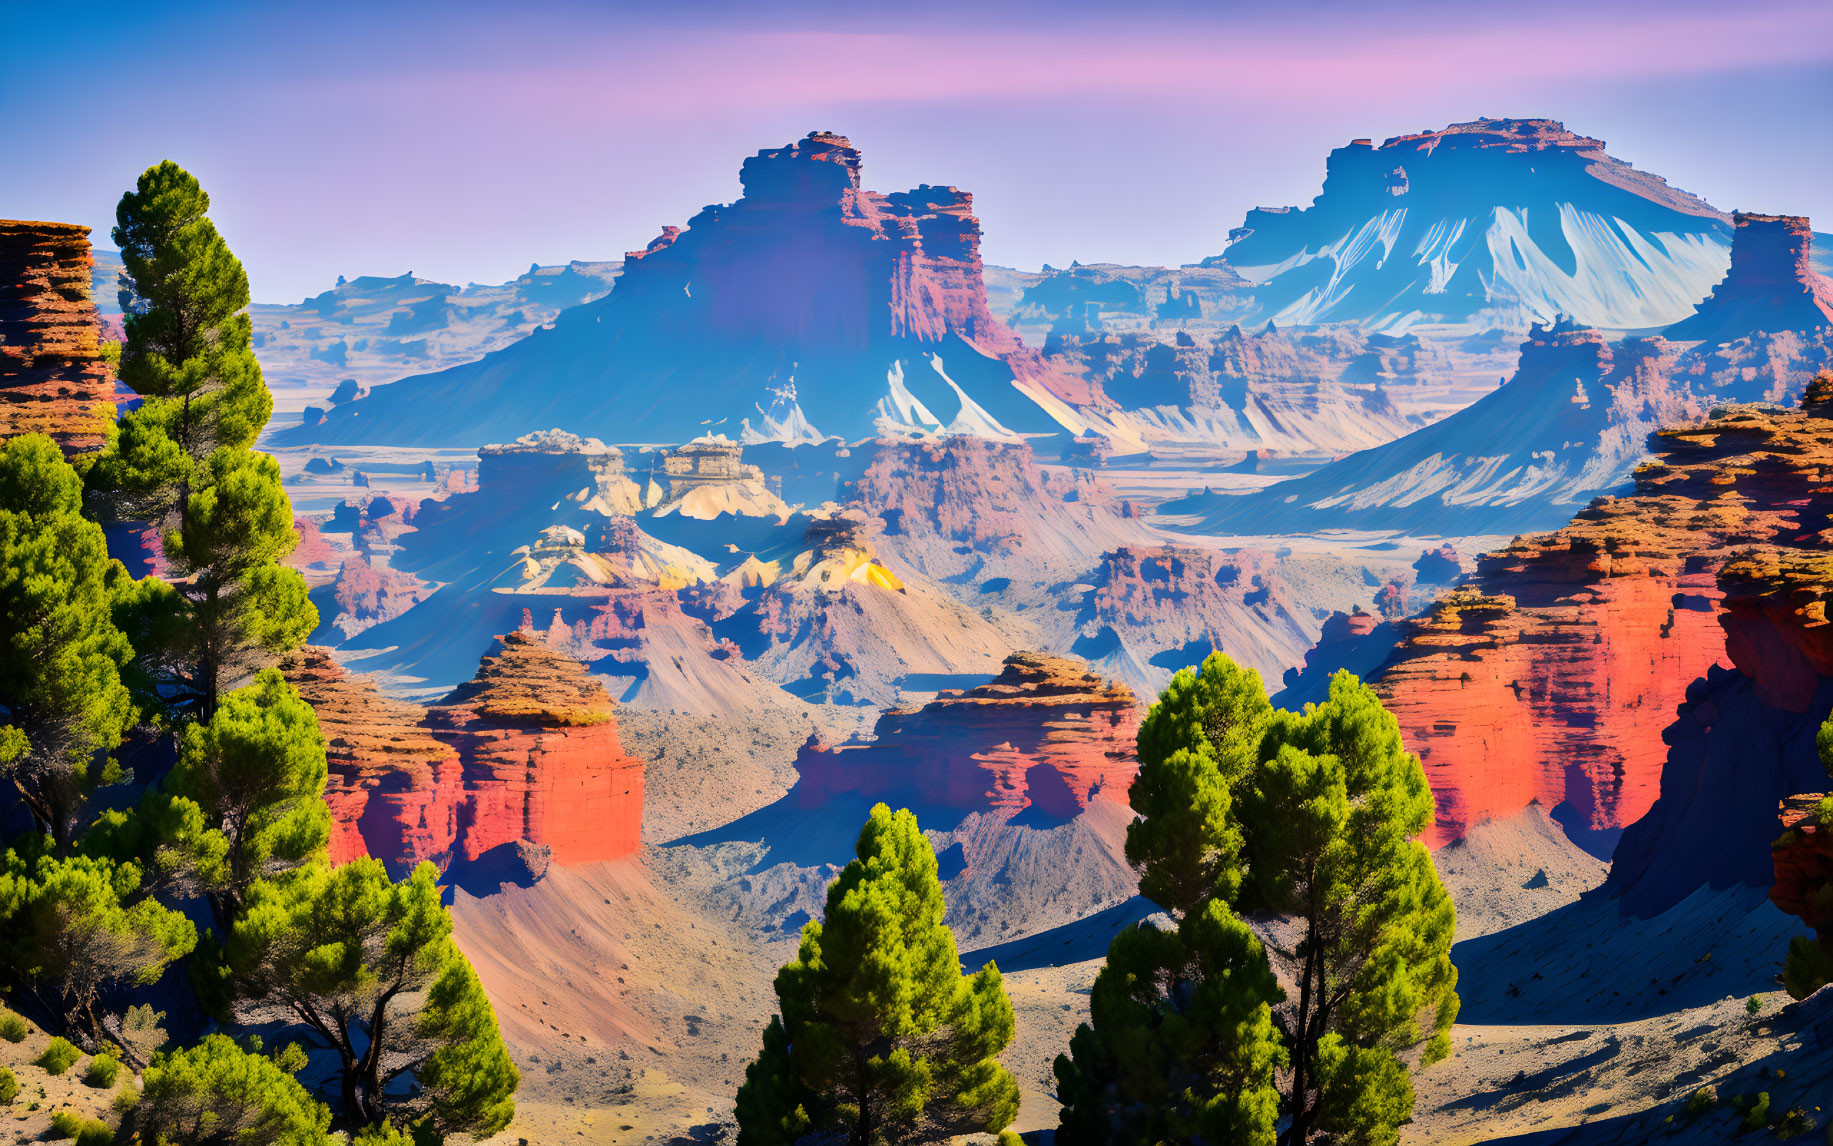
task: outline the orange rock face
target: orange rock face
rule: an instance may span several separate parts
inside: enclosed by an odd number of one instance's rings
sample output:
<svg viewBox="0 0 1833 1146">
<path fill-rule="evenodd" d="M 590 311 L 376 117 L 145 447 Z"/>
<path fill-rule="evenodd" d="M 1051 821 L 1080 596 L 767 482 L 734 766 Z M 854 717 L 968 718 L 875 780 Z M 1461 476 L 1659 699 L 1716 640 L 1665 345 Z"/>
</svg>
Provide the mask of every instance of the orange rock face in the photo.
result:
<svg viewBox="0 0 1833 1146">
<path fill-rule="evenodd" d="M 326 796 L 334 817 L 331 857 L 337 863 L 372 854 L 400 873 L 427 859 L 444 869 L 454 861 L 474 861 L 501 845 L 545 847 L 562 866 L 626 856 L 640 846 L 643 764 L 621 751 L 610 699 L 577 663 L 550 649 L 529 633 L 510 633 L 497 653 L 485 657 L 476 677 L 430 710 L 381 696 L 367 677 L 349 675 L 322 649 L 308 647 L 284 666 L 288 678 L 316 711 L 326 741 L 330 773 Z"/>
<path fill-rule="evenodd" d="M 1775 878 L 1769 897 L 1781 910 L 1800 917 L 1810 927 L 1827 935 L 1833 935 L 1833 827 L 1821 822 L 1818 806 L 1827 797 L 1819 792 L 1795 796 L 1783 801 L 1780 811 L 1782 834 L 1771 846 Z"/>
<path fill-rule="evenodd" d="M 861 792 L 875 799 L 900 799 L 913 808 L 1029 816 L 1044 824 L 1067 822 L 1101 798 L 1123 803 L 1137 768 L 1135 744 L 1141 711 L 1130 689 L 1104 680 L 1079 661 L 1047 654 L 1017 653 L 1007 658 L 1003 672 L 989 683 L 964 692 L 947 690 L 919 710 L 890 710 L 878 719 L 874 742 L 829 748 L 811 743 L 799 755 L 797 797 L 812 807 L 842 792 Z"/>
<path fill-rule="evenodd" d="M 552 650 L 530 631 L 502 636 L 499 650 L 484 657 L 476 676 L 429 710 L 426 727 L 456 751 L 463 770 L 465 799 L 459 818 L 458 854 L 472 861 L 497 847 L 522 841 L 551 848 L 553 861 L 566 866 L 627 856 L 640 846 L 643 764 L 621 752 L 611 698 L 576 661 Z"/>
<path fill-rule="evenodd" d="M 436 740 L 420 725 L 425 713 L 419 706 L 382 697 L 368 677 L 349 675 L 324 649 L 308 646 L 282 667 L 288 679 L 314 709 L 327 744 L 328 776 L 326 798 L 334 816 L 329 858 L 336 864 L 372 854 L 398 873 L 428 859 L 444 869 L 450 862 L 458 832 L 458 807 L 464 796 L 457 755 L 451 747 Z"/>
<path fill-rule="evenodd" d="M 98 320 L 92 300 L 89 228 L 74 224 L 0 220 L 0 439 L 37 431 L 54 437 L 69 454 L 100 449 L 113 416 L 113 371 L 101 357 Z"/>
<path fill-rule="evenodd" d="M 1833 595 L 1833 577 L 1823 545 L 1828 466 L 1833 464 L 1833 422 L 1824 417 L 1833 379 L 1811 388 L 1803 411 L 1728 406 L 1700 426 L 1661 431 L 1659 456 L 1637 469 L 1635 496 L 1600 500 L 1561 531 L 1523 538 L 1479 560 L 1477 576 L 1410 625 L 1377 686 L 1427 770 L 1439 805 L 1431 843 L 1453 840 L 1482 818 L 1511 814 L 1532 799 L 1569 814 L 1568 825 L 1596 831 L 1623 827 L 1644 816 L 1660 793 L 1678 708 L 1712 665 L 1728 662 L 1750 681 L 1759 701 L 1783 714 L 1805 713 L 1833 662 L 1823 603 Z"/>
</svg>

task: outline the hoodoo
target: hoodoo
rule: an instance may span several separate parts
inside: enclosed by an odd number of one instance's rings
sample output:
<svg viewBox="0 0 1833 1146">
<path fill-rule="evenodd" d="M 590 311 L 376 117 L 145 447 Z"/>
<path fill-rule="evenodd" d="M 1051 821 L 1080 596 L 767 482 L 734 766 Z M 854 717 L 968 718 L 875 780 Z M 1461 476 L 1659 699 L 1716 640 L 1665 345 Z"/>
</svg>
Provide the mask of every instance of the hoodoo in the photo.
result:
<svg viewBox="0 0 1833 1146">
<path fill-rule="evenodd" d="M 100 353 L 100 329 L 92 297 L 89 227 L 67 223 L 0 220 L 0 439 L 37 431 L 52 436 L 69 454 L 101 449 L 114 416 L 114 374 Z"/>
</svg>

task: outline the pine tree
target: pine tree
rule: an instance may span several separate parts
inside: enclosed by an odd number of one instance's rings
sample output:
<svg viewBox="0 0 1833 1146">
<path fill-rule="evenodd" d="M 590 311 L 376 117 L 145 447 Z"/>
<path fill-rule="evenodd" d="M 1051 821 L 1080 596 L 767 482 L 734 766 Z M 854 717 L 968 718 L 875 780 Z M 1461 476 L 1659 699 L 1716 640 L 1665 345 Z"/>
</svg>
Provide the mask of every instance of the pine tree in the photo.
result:
<svg viewBox="0 0 1833 1146">
<path fill-rule="evenodd" d="M 933 849 L 911 813 L 875 805 L 857 841 L 856 856 L 828 888 L 825 918 L 805 925 L 797 959 L 781 969 L 775 984 L 782 1015 L 766 1031 L 763 1053 L 751 1067 L 737 1100 L 741 1139 L 749 1146 L 777 1146 L 808 1132 L 843 1134 L 855 1146 L 911 1142 L 1002 1130 L 1017 1116 L 1019 1098 L 1015 1081 L 994 1058 L 1013 1038 L 1014 1016 L 997 969 L 991 962 L 971 977 L 962 974 L 953 934 L 943 921 L 946 910 Z"/>
<path fill-rule="evenodd" d="M 356 1130 L 382 1123 L 424 1123 L 440 1134 L 462 1132 L 484 1139 L 509 1124 L 519 1077 L 501 1037 L 495 1015 L 471 966 L 451 939 L 452 921 L 441 901 L 434 865 L 422 863 L 407 881 L 393 885 L 380 861 L 365 857 L 334 869 L 317 862 L 249 887 L 243 917 L 228 941 L 227 964 L 250 1020 L 281 1020 L 305 1028 L 322 1047 L 335 1053 L 340 1063 L 340 1116 Z M 411 1096 L 390 1084 L 410 1072 L 419 1086 Z"/>
<path fill-rule="evenodd" d="M 1457 1006 L 1450 952 L 1456 914 L 1418 835 L 1430 823 L 1432 800 L 1421 769 L 1372 691 L 1345 672 L 1337 675 L 1326 702 L 1298 714 L 1271 709 L 1257 676 L 1216 653 L 1195 673 L 1179 672 L 1141 727 L 1133 805 L 1143 818 L 1129 830 L 1128 857 L 1141 872 L 1141 883 L 1176 919 L 1176 929 L 1136 928 L 1116 938 L 1091 1000 L 1091 1018 L 1056 1065 L 1064 1107 L 1058 1137 L 1067 1146 L 1152 1140 L 1272 1142 L 1281 1109 L 1289 1119 L 1285 1142 L 1392 1143 L 1411 1112 L 1414 1094 L 1401 1052 L 1420 1046 L 1422 1064 L 1443 1057 Z M 1286 960 L 1296 998 L 1279 988 L 1264 947 L 1241 920 L 1242 915 L 1282 917 L 1300 936 Z"/>
<path fill-rule="evenodd" d="M 116 440 L 90 471 L 90 484 L 120 516 L 152 521 L 161 531 L 173 579 L 145 578 L 117 613 L 140 655 L 140 699 L 176 718 L 209 720 L 224 690 L 302 642 L 318 622 L 300 574 L 278 563 L 297 543 L 291 507 L 273 459 L 250 449 L 273 406 L 251 347 L 247 276 L 206 215 L 210 201 L 194 177 L 168 161 L 147 170 L 118 206 L 114 237 L 122 251 L 125 340 L 119 374 L 144 400 L 122 420 Z"/>
<path fill-rule="evenodd" d="M 140 1099 L 125 1116 L 122 1139 L 179 1146 L 231 1143 L 253 1146 L 328 1146 L 330 1114 L 293 1076 L 306 1063 L 298 1046 L 289 1046 L 273 1057 L 261 1054 L 259 1039 L 251 1039 L 247 1049 L 223 1034 L 210 1034 L 194 1047 L 158 1056 L 145 1071 Z"/>
<path fill-rule="evenodd" d="M 106 990 L 126 984 L 145 986 L 157 982 L 171 962 L 189 953 L 196 944 L 195 926 L 181 914 L 141 894 L 141 871 L 137 865 L 88 856 L 59 858 L 35 847 L 30 839 L 24 846 L 7 851 L 0 879 L 0 957 L 16 982 L 36 992 L 54 988 L 61 1001 L 64 1022 L 84 1032 L 93 1047 L 114 1039 L 97 1004 Z"/>
<path fill-rule="evenodd" d="M 126 579 L 124 570 L 109 558 L 101 529 L 81 516 L 81 479 L 49 437 L 34 434 L 13 438 L 0 447 L 0 773 L 8 777 L 40 826 L 51 834 L 58 854 L 68 854 L 87 794 L 94 786 L 120 778 L 109 757 L 134 719 L 134 710 L 119 671 L 133 656 L 127 640 L 111 620 L 111 606 Z"/>
</svg>

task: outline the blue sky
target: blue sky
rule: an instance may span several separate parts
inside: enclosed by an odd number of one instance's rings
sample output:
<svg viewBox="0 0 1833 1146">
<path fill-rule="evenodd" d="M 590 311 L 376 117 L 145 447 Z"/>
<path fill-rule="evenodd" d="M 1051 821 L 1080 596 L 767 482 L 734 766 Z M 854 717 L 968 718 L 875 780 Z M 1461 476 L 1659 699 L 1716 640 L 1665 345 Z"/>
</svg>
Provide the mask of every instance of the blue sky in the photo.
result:
<svg viewBox="0 0 1833 1146">
<path fill-rule="evenodd" d="M 248 266 L 258 300 L 291 301 L 327 287 L 338 275 L 414 273 L 454 282 L 505 280 L 535 261 L 617 257 L 708 203 L 735 198 L 741 158 L 819 128 L 846 133 L 865 154 L 867 185 L 882 191 L 940 182 L 974 191 L 988 261 L 1033 268 L 1044 262 L 1186 263 L 1218 252 L 1249 206 L 1306 203 L 1318 192 L 1326 152 L 1356 136 L 1381 138 L 1482 116 L 1550 116 L 1607 141 L 1612 152 L 1724 207 L 1810 215 L 1827 231 L 1833 211 L 1833 5 L 1824 0 L 1741 3 L 1372 3 L 746 4 L 392 4 L 0 3 L 0 215 L 89 222 L 103 244 L 117 198 L 145 166 L 168 157 L 194 170 L 214 196 L 213 216 Z"/>
</svg>

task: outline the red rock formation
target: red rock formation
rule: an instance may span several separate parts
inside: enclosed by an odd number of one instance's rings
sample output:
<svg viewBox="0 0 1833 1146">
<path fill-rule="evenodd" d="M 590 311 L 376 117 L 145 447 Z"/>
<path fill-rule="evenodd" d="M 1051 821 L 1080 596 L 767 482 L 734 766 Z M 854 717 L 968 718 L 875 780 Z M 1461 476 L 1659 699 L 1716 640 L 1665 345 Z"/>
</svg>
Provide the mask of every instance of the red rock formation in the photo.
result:
<svg viewBox="0 0 1833 1146">
<path fill-rule="evenodd" d="M 336 573 L 333 595 L 339 611 L 331 623 L 347 637 L 403 614 L 428 595 L 432 587 L 410 573 L 371 564 L 359 555 L 353 554 L 343 560 Z"/>
<path fill-rule="evenodd" d="M 0 439 L 37 431 L 51 435 L 70 453 L 99 450 L 113 417 L 114 372 L 101 357 L 98 320 L 91 296 L 89 228 L 74 224 L 0 220 Z"/>
<path fill-rule="evenodd" d="M 380 695 L 368 677 L 348 675 L 325 649 L 307 646 L 282 666 L 287 678 L 313 708 L 326 741 L 329 772 L 326 797 L 334 818 L 329 858 L 337 864 L 370 854 L 385 861 L 397 875 L 428 859 L 444 869 L 451 860 L 458 831 L 458 810 L 464 796 L 457 754 L 422 728 L 424 709 Z"/>
<path fill-rule="evenodd" d="M 1036 653 L 1014 653 L 996 679 L 966 692 L 946 691 L 921 709 L 889 710 L 877 721 L 873 742 L 827 747 L 811 742 L 797 758 L 801 780 L 791 798 L 816 807 L 840 793 L 859 792 L 872 799 L 900 800 L 914 808 L 957 813 L 990 812 L 1003 818 L 1025 813 L 1041 825 L 1068 822 L 1098 800 L 1124 802 L 1137 767 L 1135 743 L 1141 711 L 1130 689 L 1104 680 L 1074 659 Z"/>
<path fill-rule="evenodd" d="M 632 853 L 641 843 L 643 763 L 621 751 L 611 698 L 578 662 L 549 648 L 530 632 L 513 632 L 501 637 L 499 649 L 483 658 L 476 676 L 428 710 L 427 726 L 435 737 L 456 749 L 464 774 L 465 803 L 460 815 L 459 855 L 473 861 L 495 848 L 524 842 L 550 847 L 553 862 L 568 865 L 611 859 Z"/>
<path fill-rule="evenodd" d="M 1426 768 L 1440 809 L 1430 841 L 1444 843 L 1486 816 L 1505 816 L 1536 799 L 1573 828 L 1610 831 L 1644 818 L 1659 798 L 1670 807 L 1646 819 L 1642 838 L 1651 842 L 1693 805 L 1674 763 L 1685 745 L 1689 768 L 1706 768 L 1714 729 L 1722 719 L 1753 720 L 1720 664 L 1729 661 L 1757 703 L 1785 725 L 1811 716 L 1832 651 L 1823 641 L 1824 603 L 1833 593 L 1821 569 L 1826 466 L 1833 465 L 1833 424 L 1820 415 L 1833 378 L 1813 388 L 1804 411 L 1729 406 L 1701 425 L 1661 431 L 1658 455 L 1635 470 L 1635 496 L 1599 500 L 1559 532 L 1525 537 L 1479 560 L 1476 576 L 1411 624 L 1376 685 Z M 1660 882 L 1682 895 L 1689 889 L 1652 844 L 1626 838 L 1616 857 L 1621 873 L 1660 867 Z M 1793 763 L 1765 763 L 1761 785 L 1790 785 Z M 1710 782 L 1735 787 L 1738 778 L 1725 773 Z"/>
<path fill-rule="evenodd" d="M 1825 939 L 1833 938 L 1833 826 L 1822 817 L 1821 804 L 1829 798 L 1824 793 L 1806 793 L 1783 800 L 1780 809 L 1781 834 L 1771 847 L 1775 878 L 1769 897 L 1782 911 L 1798 916 Z"/>
<path fill-rule="evenodd" d="M 1810 265 L 1812 233 L 1807 217 L 1736 213 L 1729 272 L 1692 316 L 1666 329 L 1667 339 L 1719 341 L 1741 338 L 1755 332 L 1812 331 L 1833 326 L 1833 280 L 1815 272 Z"/>
</svg>

